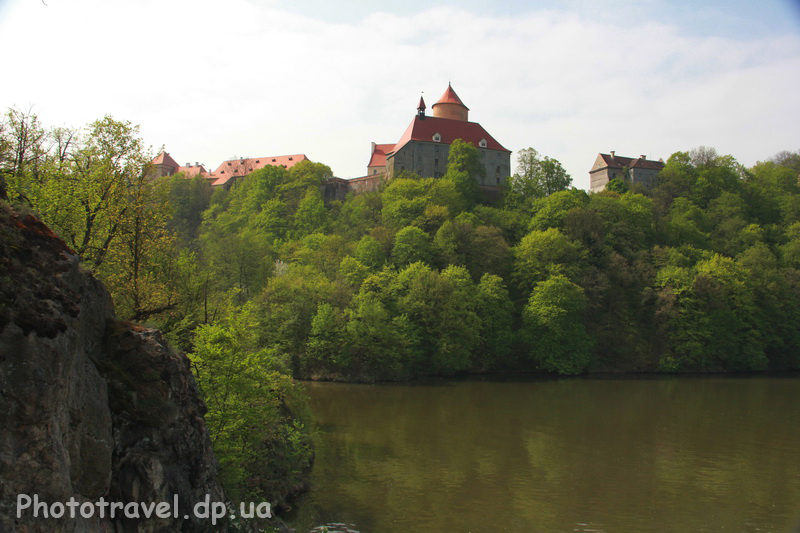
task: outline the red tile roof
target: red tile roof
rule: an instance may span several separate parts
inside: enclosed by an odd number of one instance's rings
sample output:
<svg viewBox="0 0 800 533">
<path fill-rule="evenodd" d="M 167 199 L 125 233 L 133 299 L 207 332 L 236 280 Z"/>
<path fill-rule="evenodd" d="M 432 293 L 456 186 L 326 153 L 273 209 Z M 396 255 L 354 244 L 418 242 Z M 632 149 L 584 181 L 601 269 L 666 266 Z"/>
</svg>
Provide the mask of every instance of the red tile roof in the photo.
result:
<svg viewBox="0 0 800 533">
<path fill-rule="evenodd" d="M 600 154 L 608 168 L 638 168 L 659 170 L 663 168 L 665 165 L 663 161 L 656 161 L 639 158 L 632 158 L 616 155 L 613 157 L 609 154 L 604 154 Z"/>
<path fill-rule="evenodd" d="M 434 107 L 439 104 L 451 103 L 452 104 L 458 104 L 466 108 L 466 107 L 458 96 L 452 88 L 450 84 L 448 84 L 448 88 L 442 96 L 432 107 Z"/>
<path fill-rule="evenodd" d="M 203 165 L 196 165 L 194 166 L 181 166 L 177 168 L 176 172 L 183 172 L 186 178 L 192 178 L 199 175 L 206 175 L 207 171 Z"/>
<path fill-rule="evenodd" d="M 371 156 L 370 160 L 368 164 L 368 168 L 376 166 L 381 167 L 385 167 L 386 163 L 386 158 L 387 154 L 393 151 L 395 144 L 376 144 Z"/>
<path fill-rule="evenodd" d="M 162 152 L 152 160 L 152 164 L 157 165 L 163 165 L 177 169 L 180 165 L 166 152 Z"/>
<path fill-rule="evenodd" d="M 305 154 L 296 154 L 292 155 L 275 156 L 241 159 L 235 159 L 224 161 L 210 176 L 217 179 L 211 184 L 214 186 L 224 185 L 233 178 L 245 176 L 251 172 L 265 167 L 269 165 L 276 166 L 282 166 L 287 169 L 293 167 L 297 162 L 308 160 Z"/>
<path fill-rule="evenodd" d="M 472 144 L 476 147 L 480 147 L 480 141 L 485 139 L 487 149 L 510 152 L 496 141 L 479 123 L 434 117 L 423 117 L 416 116 L 394 148 L 392 153 L 396 153 L 407 143 L 411 141 L 421 141 L 434 142 L 433 137 L 437 132 L 441 137 L 440 143 L 449 145 L 456 139 L 461 139 Z"/>
</svg>

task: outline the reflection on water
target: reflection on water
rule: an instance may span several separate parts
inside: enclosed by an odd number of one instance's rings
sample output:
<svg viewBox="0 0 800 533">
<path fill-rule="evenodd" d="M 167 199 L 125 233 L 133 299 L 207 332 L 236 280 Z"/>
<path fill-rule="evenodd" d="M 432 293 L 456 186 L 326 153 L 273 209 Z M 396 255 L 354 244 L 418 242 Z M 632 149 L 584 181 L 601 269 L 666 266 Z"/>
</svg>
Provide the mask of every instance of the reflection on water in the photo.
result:
<svg viewBox="0 0 800 533">
<path fill-rule="evenodd" d="M 794 377 L 740 378 L 575 379 L 528 381 L 447 381 L 408 385 L 354 385 L 313 383 L 307 384 L 318 429 L 312 491 L 297 502 L 288 522 L 301 533 L 321 524 L 336 522 L 352 524 L 362 533 L 551 531 L 787 531 L 800 522 L 800 378 Z"/>
</svg>

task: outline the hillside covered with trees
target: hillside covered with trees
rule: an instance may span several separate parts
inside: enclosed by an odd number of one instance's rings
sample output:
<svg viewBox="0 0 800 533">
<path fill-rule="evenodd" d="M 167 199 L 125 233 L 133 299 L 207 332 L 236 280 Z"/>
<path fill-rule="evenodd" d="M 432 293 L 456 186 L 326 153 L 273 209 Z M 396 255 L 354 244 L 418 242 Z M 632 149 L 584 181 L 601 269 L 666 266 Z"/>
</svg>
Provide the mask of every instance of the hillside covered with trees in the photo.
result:
<svg viewBox="0 0 800 533">
<path fill-rule="evenodd" d="M 463 141 L 452 144 L 446 175 L 438 180 L 403 173 L 378 191 L 349 196 L 344 202 L 324 203 L 322 190 L 332 171 L 324 164 L 305 161 L 291 168 L 269 167 L 255 171 L 229 190 L 212 190 L 206 180 L 179 175 L 153 180 L 147 170 L 148 155 L 135 126 L 106 117 L 79 131 L 43 128 L 35 116 L 11 109 L 5 118 L 0 147 L 0 165 L 8 200 L 36 211 L 110 288 L 119 316 L 159 326 L 178 348 L 188 353 L 209 408 L 208 423 L 232 485 L 268 496 L 298 485 L 311 454 L 302 400 L 292 379 L 397 380 L 472 372 L 713 372 L 800 369 L 800 152 L 785 152 L 747 169 L 731 157 L 703 147 L 671 155 L 654 190 L 629 189 L 623 180 L 614 180 L 607 191 L 592 195 L 570 187 L 571 180 L 557 161 L 525 149 L 502 201 L 489 205 L 477 185 L 481 167 L 477 150 Z M 244 487 L 244 477 L 261 479 Z"/>
</svg>

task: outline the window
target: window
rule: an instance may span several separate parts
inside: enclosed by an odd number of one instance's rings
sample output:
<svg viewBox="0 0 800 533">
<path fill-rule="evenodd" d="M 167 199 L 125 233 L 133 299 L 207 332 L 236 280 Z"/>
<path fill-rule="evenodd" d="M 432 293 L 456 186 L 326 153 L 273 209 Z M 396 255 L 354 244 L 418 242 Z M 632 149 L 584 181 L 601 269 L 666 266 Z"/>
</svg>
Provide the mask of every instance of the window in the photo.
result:
<svg viewBox="0 0 800 533">
<path fill-rule="evenodd" d="M 434 163 L 437 168 L 439 164 L 439 159 L 435 159 L 435 162 Z"/>
<path fill-rule="evenodd" d="M 434 142 L 441 142 L 441 135 L 437 132 L 432 137 Z"/>
<path fill-rule="evenodd" d="M 479 141 L 479 146 L 482 148 L 486 148 L 487 146 L 487 142 L 485 138 L 484 138 Z"/>
</svg>

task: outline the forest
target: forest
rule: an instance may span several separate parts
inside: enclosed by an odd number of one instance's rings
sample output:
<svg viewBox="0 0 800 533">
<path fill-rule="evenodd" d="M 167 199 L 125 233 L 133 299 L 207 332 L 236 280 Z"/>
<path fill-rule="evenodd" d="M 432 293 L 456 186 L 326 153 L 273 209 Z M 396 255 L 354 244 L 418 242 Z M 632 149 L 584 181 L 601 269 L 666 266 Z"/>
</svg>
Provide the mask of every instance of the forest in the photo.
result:
<svg viewBox="0 0 800 533">
<path fill-rule="evenodd" d="M 207 180 L 179 175 L 155 179 L 149 162 L 155 154 L 143 144 L 136 125 L 107 116 L 79 130 L 44 127 L 34 113 L 10 108 L 0 126 L 0 197 L 41 217 L 109 288 L 119 317 L 162 329 L 177 350 L 187 353 L 209 410 L 206 418 L 230 494 L 269 499 L 298 490 L 313 455 L 301 380 L 381 381 L 470 373 L 705 372 L 776 371 L 800 368 L 800 152 L 781 152 L 749 168 L 705 146 L 671 154 L 653 189 L 644 189 L 615 178 L 603 193 L 589 194 L 574 187 L 560 163 L 529 148 L 518 153 L 517 173 L 511 177 L 501 199 L 488 199 L 478 186 L 482 166 L 477 148 L 458 140 L 451 145 L 446 175 L 436 180 L 402 172 L 379 189 L 326 204 L 322 192 L 332 170 L 322 163 L 303 161 L 290 168 L 268 167 L 251 173 L 228 190 L 211 188 Z"/>
</svg>

